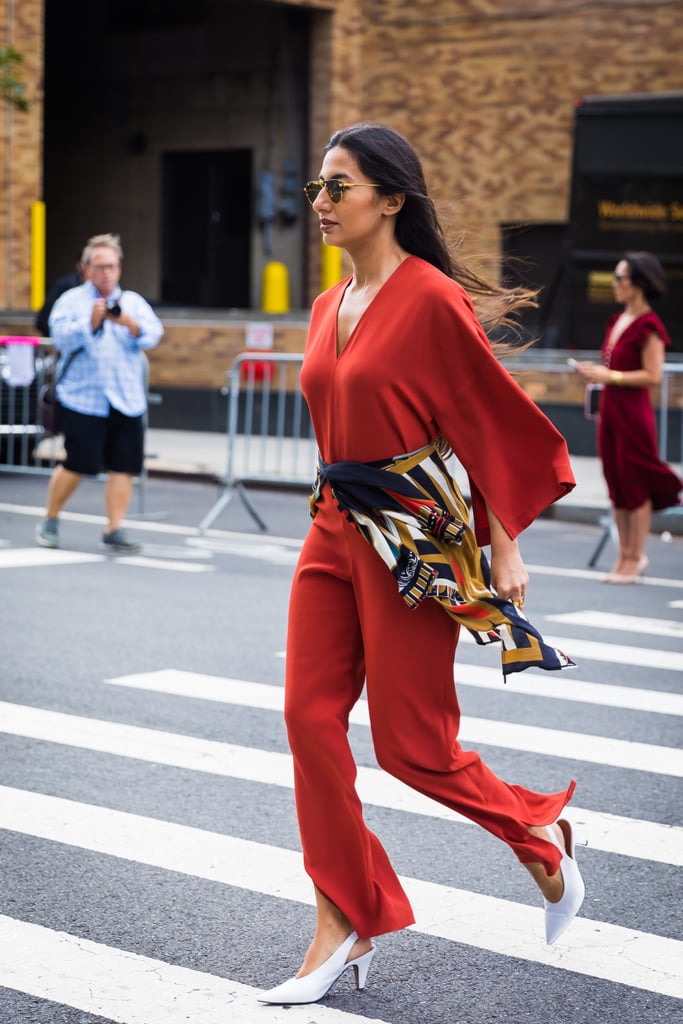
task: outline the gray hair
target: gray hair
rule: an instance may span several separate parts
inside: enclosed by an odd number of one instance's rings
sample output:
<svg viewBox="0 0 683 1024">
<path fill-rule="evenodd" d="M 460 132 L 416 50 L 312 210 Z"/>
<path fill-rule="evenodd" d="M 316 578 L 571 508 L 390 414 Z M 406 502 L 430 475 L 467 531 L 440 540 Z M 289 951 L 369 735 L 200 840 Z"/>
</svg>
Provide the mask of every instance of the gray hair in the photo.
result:
<svg viewBox="0 0 683 1024">
<path fill-rule="evenodd" d="M 116 252 L 119 262 L 123 261 L 123 251 L 121 245 L 120 236 L 110 233 L 95 235 L 88 239 L 82 253 L 81 262 L 86 265 L 90 264 L 92 253 L 95 248 L 106 247 L 110 248 Z"/>
</svg>

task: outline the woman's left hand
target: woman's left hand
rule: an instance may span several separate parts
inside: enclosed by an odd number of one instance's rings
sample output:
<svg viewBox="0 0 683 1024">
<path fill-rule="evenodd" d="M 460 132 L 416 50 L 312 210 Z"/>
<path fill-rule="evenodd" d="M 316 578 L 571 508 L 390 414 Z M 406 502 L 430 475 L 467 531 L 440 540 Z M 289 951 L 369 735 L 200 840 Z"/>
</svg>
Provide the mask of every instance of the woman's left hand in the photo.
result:
<svg viewBox="0 0 683 1024">
<path fill-rule="evenodd" d="M 492 545 L 491 552 L 491 583 L 498 597 L 511 600 L 518 606 L 523 606 L 526 596 L 529 577 L 516 543 L 513 545 L 504 545 L 502 550 L 496 545 Z"/>
<path fill-rule="evenodd" d="M 528 574 L 521 557 L 517 540 L 509 536 L 487 503 L 487 509 L 491 538 L 491 585 L 499 597 L 506 600 L 511 600 L 520 607 L 524 604 L 528 582 Z"/>
</svg>

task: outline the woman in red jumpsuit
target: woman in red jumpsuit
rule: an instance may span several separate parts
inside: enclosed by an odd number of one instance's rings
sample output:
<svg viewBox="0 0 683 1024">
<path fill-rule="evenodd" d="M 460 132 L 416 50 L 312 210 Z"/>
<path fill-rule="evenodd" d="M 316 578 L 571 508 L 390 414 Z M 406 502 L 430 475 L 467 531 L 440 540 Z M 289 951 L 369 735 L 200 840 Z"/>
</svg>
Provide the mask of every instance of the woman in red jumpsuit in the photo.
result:
<svg viewBox="0 0 683 1024">
<path fill-rule="evenodd" d="M 666 329 L 649 304 L 666 292 L 665 271 L 655 255 L 647 252 L 627 252 L 614 269 L 614 289 L 616 301 L 624 305 L 624 311 L 609 318 L 601 352 L 602 364 L 580 363 L 578 369 L 587 380 L 605 385 L 600 397 L 598 428 L 598 448 L 608 489 L 619 541 L 618 558 L 604 582 L 619 584 L 633 583 L 646 569 L 648 562 L 645 552 L 653 511 L 677 505 L 683 482 L 658 456 L 655 418 L 648 388 L 661 383 L 665 349 L 670 343 Z"/>
<path fill-rule="evenodd" d="M 315 886 L 317 917 L 315 933 L 298 975 L 258 997 L 266 1003 L 317 1002 L 349 965 L 362 989 L 375 950 L 370 937 L 413 924 L 413 911 L 379 839 L 367 828 L 354 784 L 356 769 L 347 738 L 349 715 L 365 684 L 376 757 L 381 767 L 420 792 L 461 813 L 503 840 L 531 873 L 545 899 L 547 941 L 553 941 L 579 911 L 584 889 L 575 860 L 572 826 L 560 816 L 575 787 L 547 795 L 499 780 L 473 751 L 463 751 L 458 742 L 459 708 L 452 675 L 459 627 L 435 600 L 409 609 L 379 554 L 339 508 L 330 484 L 323 482 L 292 585 L 287 646 L 285 715 L 294 762 L 296 800 L 305 867 Z M 305 186 L 325 243 L 346 249 L 354 273 L 314 302 L 301 380 L 324 466 L 352 468 L 414 451 L 443 436 L 468 472 L 478 543 L 491 546 L 491 586 L 498 596 L 522 607 L 528 580 L 515 537 L 545 508 L 575 486 L 564 440 L 498 362 L 462 283 L 498 308 L 493 324 L 528 298 L 485 283 L 451 258 L 443 239 L 418 159 L 408 141 L 388 126 L 362 123 L 334 134 L 326 149 L 319 180 Z"/>
</svg>

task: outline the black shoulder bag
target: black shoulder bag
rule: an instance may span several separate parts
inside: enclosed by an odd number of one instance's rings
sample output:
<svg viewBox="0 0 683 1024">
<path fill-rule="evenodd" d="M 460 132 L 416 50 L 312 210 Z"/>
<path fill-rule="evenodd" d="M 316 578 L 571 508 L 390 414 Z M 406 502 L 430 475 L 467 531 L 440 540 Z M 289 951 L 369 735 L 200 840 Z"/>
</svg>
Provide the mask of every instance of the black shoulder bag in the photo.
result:
<svg viewBox="0 0 683 1024">
<path fill-rule="evenodd" d="M 43 429 L 45 435 L 56 435 L 60 432 L 59 417 L 59 405 L 57 397 L 57 385 L 64 377 L 74 358 L 84 349 L 80 347 L 69 354 L 59 374 L 46 381 L 40 389 L 38 396 L 38 423 Z"/>
</svg>

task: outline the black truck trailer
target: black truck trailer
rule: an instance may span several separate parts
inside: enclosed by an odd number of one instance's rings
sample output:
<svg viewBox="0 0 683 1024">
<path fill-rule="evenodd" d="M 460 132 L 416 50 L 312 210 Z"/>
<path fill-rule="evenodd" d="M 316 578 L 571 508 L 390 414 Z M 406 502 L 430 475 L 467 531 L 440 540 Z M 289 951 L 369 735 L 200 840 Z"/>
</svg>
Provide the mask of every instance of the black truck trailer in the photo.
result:
<svg viewBox="0 0 683 1024">
<path fill-rule="evenodd" d="M 541 348 L 597 350 L 601 346 L 606 318 L 616 310 L 612 287 L 613 268 L 626 250 L 648 250 L 658 255 L 668 274 L 668 293 L 655 307 L 672 336 L 672 353 L 683 353 L 683 92 L 607 96 L 588 96 L 578 101 L 575 110 L 569 213 L 567 222 L 501 225 L 504 253 L 511 258 L 510 281 L 540 288 L 540 309 L 525 318 L 525 330 Z"/>
<path fill-rule="evenodd" d="M 615 264 L 626 250 L 649 250 L 657 255 L 667 271 L 668 293 L 655 306 L 672 337 L 672 352 L 683 352 L 683 92 L 672 93 L 585 97 L 576 107 L 570 209 L 566 240 L 565 271 L 567 276 L 566 333 L 562 347 L 597 349 L 602 341 L 605 319 L 615 308 L 611 279 Z"/>
</svg>

